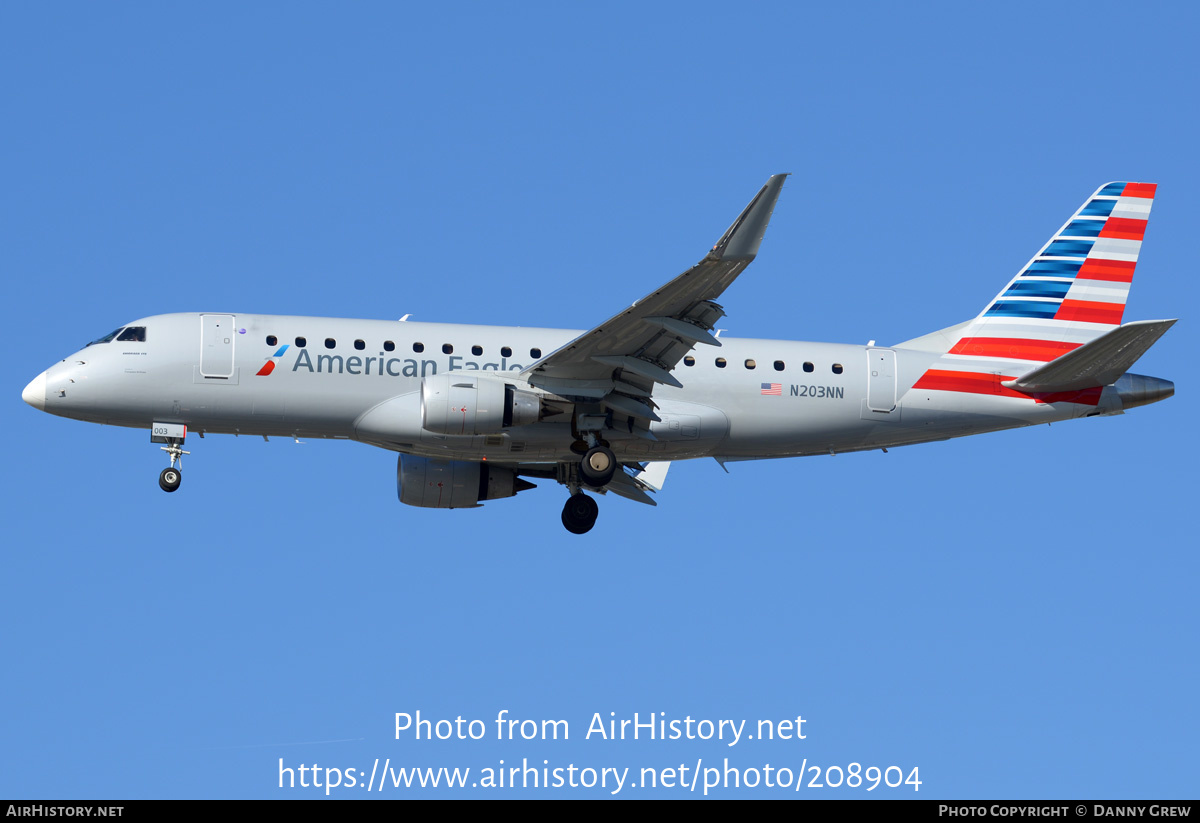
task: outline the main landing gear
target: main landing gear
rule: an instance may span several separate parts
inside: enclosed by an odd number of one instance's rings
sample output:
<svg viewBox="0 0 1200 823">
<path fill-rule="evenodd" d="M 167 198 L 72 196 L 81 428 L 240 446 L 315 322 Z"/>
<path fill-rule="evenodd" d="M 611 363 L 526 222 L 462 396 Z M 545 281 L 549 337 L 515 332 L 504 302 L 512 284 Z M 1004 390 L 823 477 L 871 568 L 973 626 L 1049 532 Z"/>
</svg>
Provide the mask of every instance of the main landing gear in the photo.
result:
<svg viewBox="0 0 1200 823">
<path fill-rule="evenodd" d="M 613 452 L 604 441 L 599 440 L 594 434 L 588 433 L 587 441 L 579 440 L 573 450 L 583 458 L 577 463 L 560 463 L 558 480 L 569 488 L 570 496 L 564 506 L 561 519 L 565 528 L 573 534 L 585 534 L 593 528 L 598 516 L 598 505 L 593 498 L 583 493 L 583 488 L 601 490 L 611 482 L 620 466 Z"/>
<path fill-rule="evenodd" d="M 576 492 L 571 495 L 565 505 L 561 517 L 564 527 L 569 531 L 575 534 L 584 534 L 592 529 L 598 517 L 598 505 L 595 500 L 581 492 Z"/>
<path fill-rule="evenodd" d="M 586 452 L 580 464 L 579 471 L 580 477 L 584 484 L 598 488 L 605 486 L 611 481 L 618 467 L 614 453 L 608 448 L 602 445 L 595 445 Z"/>
<path fill-rule="evenodd" d="M 166 451 L 170 457 L 170 466 L 161 472 L 159 478 L 159 485 L 162 490 L 169 493 L 176 491 L 181 486 L 181 459 L 182 455 L 191 453 L 182 449 L 181 445 L 182 441 L 178 441 L 162 447 L 161 450 Z M 180 467 L 175 467 L 178 460 Z"/>
</svg>

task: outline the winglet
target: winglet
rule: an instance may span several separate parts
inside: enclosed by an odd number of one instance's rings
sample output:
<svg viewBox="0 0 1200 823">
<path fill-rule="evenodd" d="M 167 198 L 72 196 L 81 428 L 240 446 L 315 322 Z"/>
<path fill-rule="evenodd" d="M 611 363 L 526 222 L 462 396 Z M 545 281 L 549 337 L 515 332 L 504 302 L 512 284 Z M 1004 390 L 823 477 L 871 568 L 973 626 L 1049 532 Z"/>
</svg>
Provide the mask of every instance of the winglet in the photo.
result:
<svg viewBox="0 0 1200 823">
<path fill-rule="evenodd" d="M 721 238 L 708 257 L 715 260 L 753 260 L 759 248 L 785 180 L 788 173 L 772 175 L 766 183 Z"/>
</svg>

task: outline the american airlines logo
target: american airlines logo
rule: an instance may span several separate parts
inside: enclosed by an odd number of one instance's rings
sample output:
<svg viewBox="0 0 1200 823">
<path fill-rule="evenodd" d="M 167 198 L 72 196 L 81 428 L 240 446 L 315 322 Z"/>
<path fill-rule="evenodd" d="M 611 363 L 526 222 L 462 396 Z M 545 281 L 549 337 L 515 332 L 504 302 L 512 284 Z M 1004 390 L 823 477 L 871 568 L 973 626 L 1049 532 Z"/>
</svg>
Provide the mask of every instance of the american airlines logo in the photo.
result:
<svg viewBox="0 0 1200 823">
<path fill-rule="evenodd" d="M 389 357 L 375 356 L 319 354 L 314 359 L 307 349 L 299 349 L 291 371 L 305 370 L 310 373 L 418 377 L 439 373 L 439 364 L 438 360 Z M 510 364 L 506 357 L 497 362 L 479 363 L 456 355 L 448 357 L 448 370 L 520 371 L 526 368 L 521 364 Z M 271 374 L 289 346 L 285 344 L 273 354 L 255 375 L 266 376 Z"/>
<path fill-rule="evenodd" d="M 275 368 L 276 360 L 281 358 L 289 347 L 289 344 L 284 344 L 269 358 L 260 370 L 256 374 L 256 376 L 266 376 L 271 374 Z"/>
</svg>

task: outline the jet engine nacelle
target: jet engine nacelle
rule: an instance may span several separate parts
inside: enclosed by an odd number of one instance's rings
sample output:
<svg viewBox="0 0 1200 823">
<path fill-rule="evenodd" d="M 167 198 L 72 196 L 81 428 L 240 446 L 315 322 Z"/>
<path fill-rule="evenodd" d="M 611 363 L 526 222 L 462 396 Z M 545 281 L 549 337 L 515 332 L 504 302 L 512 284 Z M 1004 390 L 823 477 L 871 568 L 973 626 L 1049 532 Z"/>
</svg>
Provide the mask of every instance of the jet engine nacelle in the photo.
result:
<svg viewBox="0 0 1200 823">
<path fill-rule="evenodd" d="M 517 477 L 512 469 L 478 462 L 435 459 L 400 454 L 397 467 L 397 492 L 401 502 L 412 506 L 438 508 L 460 508 L 477 507 L 480 501 L 514 496 L 518 492 L 535 486 Z"/>
<path fill-rule="evenodd" d="M 451 373 L 428 376 L 423 379 L 421 402 L 422 426 L 427 430 L 438 434 L 459 435 L 473 435 L 497 433 L 505 429 L 538 422 L 542 404 L 538 394 L 518 388 L 500 378 L 484 374 L 472 375 L 457 371 Z"/>
</svg>

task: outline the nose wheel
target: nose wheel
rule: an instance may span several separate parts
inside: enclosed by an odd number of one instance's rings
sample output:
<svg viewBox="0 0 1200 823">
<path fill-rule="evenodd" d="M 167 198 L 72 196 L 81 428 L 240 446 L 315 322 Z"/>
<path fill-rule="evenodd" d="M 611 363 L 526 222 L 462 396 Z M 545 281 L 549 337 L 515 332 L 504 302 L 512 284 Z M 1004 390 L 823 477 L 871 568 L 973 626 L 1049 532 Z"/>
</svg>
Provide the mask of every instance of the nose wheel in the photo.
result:
<svg viewBox="0 0 1200 823">
<path fill-rule="evenodd" d="M 170 458 L 170 466 L 161 472 L 159 478 L 159 485 L 162 490 L 169 493 L 177 491 L 181 484 L 181 456 L 191 452 L 183 450 L 181 445 L 182 441 L 177 442 L 171 442 L 169 446 L 160 447 L 163 451 L 167 452 Z M 176 467 L 176 462 L 180 462 L 180 467 Z"/>
<path fill-rule="evenodd" d="M 160 474 L 159 479 L 159 484 L 161 489 L 166 492 L 173 492 L 177 490 L 181 483 L 181 470 L 172 467 L 164 469 Z"/>
<path fill-rule="evenodd" d="M 575 493 L 570 496 L 565 505 L 562 514 L 562 523 L 567 530 L 575 534 L 583 534 L 591 530 L 595 523 L 598 516 L 598 505 L 592 498 L 582 493 Z"/>
</svg>

